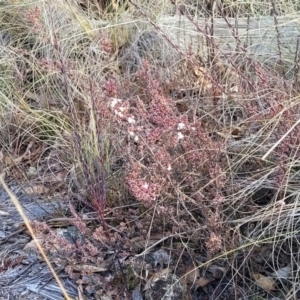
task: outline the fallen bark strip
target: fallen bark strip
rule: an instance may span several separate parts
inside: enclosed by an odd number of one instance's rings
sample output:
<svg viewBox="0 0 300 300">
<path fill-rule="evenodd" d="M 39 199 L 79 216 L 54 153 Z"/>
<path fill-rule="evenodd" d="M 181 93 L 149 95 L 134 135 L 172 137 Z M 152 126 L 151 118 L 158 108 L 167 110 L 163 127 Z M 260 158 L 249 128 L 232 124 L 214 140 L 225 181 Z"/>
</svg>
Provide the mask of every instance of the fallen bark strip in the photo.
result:
<svg viewBox="0 0 300 300">
<path fill-rule="evenodd" d="M 227 56 L 234 54 L 244 53 L 243 48 L 250 55 L 268 60 L 278 59 L 280 55 L 279 51 L 281 51 L 283 60 L 294 61 L 297 48 L 297 42 L 300 35 L 300 15 L 290 15 L 288 16 L 273 17 L 239 18 L 216 18 L 206 20 L 202 18 L 191 20 L 184 16 L 164 17 L 159 20 L 158 24 L 163 31 L 175 41 L 182 48 L 188 50 L 191 44 L 194 51 L 199 51 L 204 57 L 208 55 L 210 45 L 207 44 L 208 39 L 217 45 L 220 55 Z M 212 34 L 209 34 L 212 26 Z"/>
<path fill-rule="evenodd" d="M 281 61 L 288 71 L 298 62 L 299 56 L 298 44 L 300 40 L 300 15 L 294 15 L 271 17 L 261 16 L 262 17 L 237 18 L 215 18 L 211 19 L 197 18 L 191 19 L 184 16 L 174 15 L 176 16 L 163 16 L 154 21 L 148 19 L 148 25 L 142 20 L 138 20 L 127 22 L 122 22 L 122 26 L 134 27 L 133 31 L 137 30 L 140 34 L 145 31 L 153 29 L 160 32 L 166 38 L 183 52 L 192 51 L 197 54 L 205 60 L 213 51 L 216 56 L 224 59 L 245 59 L 245 55 L 250 58 L 257 59 L 266 64 L 275 64 Z M 118 24 L 107 24 L 108 27 L 113 26 L 118 26 Z"/>
</svg>

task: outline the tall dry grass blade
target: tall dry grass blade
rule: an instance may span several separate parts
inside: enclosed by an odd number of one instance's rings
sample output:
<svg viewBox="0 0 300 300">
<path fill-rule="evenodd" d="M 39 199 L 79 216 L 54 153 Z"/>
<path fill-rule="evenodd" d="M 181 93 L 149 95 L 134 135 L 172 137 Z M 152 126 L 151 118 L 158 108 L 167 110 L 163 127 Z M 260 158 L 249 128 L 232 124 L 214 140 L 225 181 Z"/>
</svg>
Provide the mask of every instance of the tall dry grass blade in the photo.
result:
<svg viewBox="0 0 300 300">
<path fill-rule="evenodd" d="M 286 137 L 300 122 L 300 119 L 298 119 L 297 122 L 295 122 L 293 126 L 280 138 L 269 150 L 262 158 L 262 160 L 265 160 L 273 151 Z"/>
</svg>

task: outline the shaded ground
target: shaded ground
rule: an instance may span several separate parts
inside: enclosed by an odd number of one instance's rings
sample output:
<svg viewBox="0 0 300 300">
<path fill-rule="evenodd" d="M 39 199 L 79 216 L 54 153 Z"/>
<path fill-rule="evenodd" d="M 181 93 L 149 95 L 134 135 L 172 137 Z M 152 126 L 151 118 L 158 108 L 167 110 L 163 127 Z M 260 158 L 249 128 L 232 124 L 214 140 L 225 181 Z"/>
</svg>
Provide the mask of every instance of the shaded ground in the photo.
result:
<svg viewBox="0 0 300 300">
<path fill-rule="evenodd" d="M 68 263 L 68 255 L 63 254 L 57 264 L 58 252 L 49 257 L 70 296 L 74 299 L 132 299 L 136 300 L 165 299 L 173 300 L 180 299 L 237 299 L 253 299 L 251 295 L 256 294 L 263 299 L 284 299 L 276 296 L 292 271 L 292 267 L 288 262 L 290 255 L 286 246 L 282 242 L 282 248 L 274 249 L 267 247 L 240 252 L 231 266 L 226 257 L 214 260 L 209 264 L 209 260 L 196 244 L 189 243 L 189 247 L 184 252 L 175 246 L 187 240 L 183 233 L 167 236 L 160 233 L 151 235 L 148 240 L 142 233 L 123 234 L 120 225 L 110 229 L 121 234 L 124 240 L 129 239 L 130 248 L 126 243 L 120 245 L 108 242 L 99 243 L 89 234 L 81 235 L 82 244 L 93 244 L 98 250 L 94 257 L 101 257 L 103 262 L 82 257 L 78 248 L 77 259 L 78 263 L 68 275 L 65 271 Z M 6 193 L 1 188 L 0 195 L 1 226 L 0 231 L 0 259 L 2 263 L 0 267 L 0 299 L 18 299 L 57 300 L 64 299 L 60 290 L 46 264 L 37 253 L 30 243 L 31 238 L 27 232 L 17 212 Z M 66 206 L 62 201 L 56 202 L 46 202 L 34 197 L 27 195 L 15 186 L 10 186 L 11 190 L 17 195 L 28 217 L 32 220 L 47 220 L 47 224 L 53 229 L 60 228 L 60 232 L 66 239 L 74 242 L 74 231 L 78 231 L 69 218 L 57 217 L 57 212 L 63 210 Z M 247 268 L 254 273 L 244 272 L 242 277 L 238 275 L 240 268 Z M 123 218 L 128 221 L 133 216 L 124 214 Z M 278 274 L 286 278 L 283 282 Z M 70 274 L 75 276 L 70 280 Z M 277 274 L 272 273 L 275 268 Z M 198 268 L 199 264 L 204 267 Z M 251 278 L 255 279 L 256 285 Z"/>
<path fill-rule="evenodd" d="M 43 262 L 37 253 L 25 246 L 30 242 L 31 238 L 27 232 L 19 215 L 8 196 L 3 189 L 0 189 L 0 210 L 1 214 L 0 231 L 0 299 L 29 299 L 33 300 L 50 299 L 56 300 L 63 299 L 62 294 L 57 284 L 52 278 L 52 276 L 45 262 Z M 31 220 L 35 219 L 42 220 L 50 216 L 55 214 L 58 203 L 44 203 L 40 200 L 22 193 L 19 188 L 15 186 L 10 188 L 18 197 L 23 206 L 24 211 Z M 62 270 L 58 270 L 60 276 L 61 276 L 67 290 L 72 297 L 77 296 L 77 286 L 71 280 L 64 278 Z"/>
</svg>

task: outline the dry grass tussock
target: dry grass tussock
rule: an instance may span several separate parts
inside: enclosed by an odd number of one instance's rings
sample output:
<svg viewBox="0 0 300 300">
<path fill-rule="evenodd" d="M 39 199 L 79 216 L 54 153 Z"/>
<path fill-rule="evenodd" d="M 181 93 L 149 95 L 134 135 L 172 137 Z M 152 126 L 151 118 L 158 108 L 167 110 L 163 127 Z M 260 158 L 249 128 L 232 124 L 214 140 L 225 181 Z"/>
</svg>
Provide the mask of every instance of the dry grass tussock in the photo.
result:
<svg viewBox="0 0 300 300">
<path fill-rule="evenodd" d="M 48 219 L 61 218 L 63 227 L 75 230 L 76 236 L 69 240 L 58 234 L 51 222 L 25 222 L 39 240 L 52 265 L 61 266 L 79 287 L 79 299 L 122 299 L 290 299 L 297 299 L 300 292 L 298 279 L 299 251 L 299 182 L 300 176 L 299 77 L 299 1 L 200 1 L 197 5 L 188 0 L 172 1 L 28 1 L 0 2 L 0 173 L 6 173 L 6 183 L 18 182 L 28 194 L 44 197 L 44 201 L 67 200 L 68 212 L 59 211 Z"/>
</svg>

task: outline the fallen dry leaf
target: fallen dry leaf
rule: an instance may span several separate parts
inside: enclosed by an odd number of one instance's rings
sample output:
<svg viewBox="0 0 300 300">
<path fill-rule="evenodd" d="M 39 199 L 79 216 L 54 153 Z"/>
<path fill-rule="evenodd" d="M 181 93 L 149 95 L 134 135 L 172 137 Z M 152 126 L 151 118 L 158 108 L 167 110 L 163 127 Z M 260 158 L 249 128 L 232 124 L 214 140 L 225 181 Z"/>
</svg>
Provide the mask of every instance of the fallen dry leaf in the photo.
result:
<svg viewBox="0 0 300 300">
<path fill-rule="evenodd" d="M 43 178 L 45 182 L 51 183 L 56 182 L 63 182 L 65 179 L 66 175 L 66 171 L 60 171 L 54 174 L 52 173 L 44 176 L 44 178 Z"/>
<path fill-rule="evenodd" d="M 259 273 L 253 273 L 251 274 L 257 285 L 263 289 L 267 291 L 270 291 L 275 289 L 275 281 L 270 277 L 265 276 Z"/>
<path fill-rule="evenodd" d="M 186 274 L 186 278 L 189 283 L 193 284 L 194 287 L 203 287 L 212 281 L 212 279 L 209 279 L 205 277 L 200 277 L 199 273 L 199 269 L 192 265 L 186 270 L 187 276 Z"/>
<path fill-rule="evenodd" d="M 25 245 L 23 249 L 28 252 L 32 251 L 34 252 L 38 252 L 38 250 L 36 242 L 33 238 L 32 240 Z M 39 243 L 42 243 L 43 239 L 42 238 L 38 238 Z"/>
<path fill-rule="evenodd" d="M 285 267 L 283 267 L 277 270 L 270 274 L 273 277 L 284 279 L 288 280 L 287 279 L 291 276 L 292 271 L 292 267 L 293 266 L 289 265 Z"/>
<path fill-rule="evenodd" d="M 38 195 L 47 194 L 49 192 L 49 188 L 48 188 L 42 184 L 39 184 L 30 186 L 24 188 L 23 191 L 28 195 Z"/>
<path fill-rule="evenodd" d="M 83 287 L 81 283 L 78 285 L 78 298 L 76 299 L 81 300 L 87 300 L 87 299 L 84 294 L 83 289 Z"/>
<path fill-rule="evenodd" d="M 196 283 L 196 286 L 199 287 L 203 287 L 205 286 L 213 280 L 211 279 L 209 279 L 205 277 L 201 277 Z"/>
<path fill-rule="evenodd" d="M 95 266 L 86 264 L 78 264 L 76 265 L 72 265 L 73 270 L 78 271 L 87 271 L 95 273 L 100 272 L 106 271 L 107 270 L 107 266 L 106 268 L 105 264 L 99 266 Z"/>
<path fill-rule="evenodd" d="M 192 265 L 188 267 L 186 271 L 186 278 L 189 283 L 195 284 L 196 282 L 200 277 L 199 273 L 199 269 L 194 267 L 193 265 Z"/>
<path fill-rule="evenodd" d="M 170 268 L 166 268 L 157 272 L 148 279 L 145 285 L 145 287 L 143 291 L 144 291 L 148 290 L 151 286 L 152 283 L 155 282 L 160 279 L 165 279 L 166 276 L 164 275 L 168 275 L 171 271 L 171 269 Z"/>
<path fill-rule="evenodd" d="M 218 265 L 210 265 L 209 267 L 209 271 L 212 273 L 214 278 L 217 279 L 222 278 L 223 276 L 226 272 L 226 268 L 222 267 Z"/>
<path fill-rule="evenodd" d="M 14 159 L 12 157 L 6 156 L 8 157 L 4 157 L 3 161 L 4 161 L 5 166 L 10 166 L 14 163 Z"/>
<path fill-rule="evenodd" d="M 156 243 L 164 238 L 164 235 L 161 233 L 157 234 L 154 234 L 150 236 L 149 240 L 145 239 L 143 239 L 140 237 L 136 237 L 131 239 L 131 245 L 132 245 L 134 249 L 139 250 L 137 249 L 145 248 L 145 246 L 149 247 Z"/>
<path fill-rule="evenodd" d="M 25 245 L 23 249 L 26 251 L 39 252 L 38 249 L 36 241 L 33 239 Z M 55 253 L 63 249 L 62 247 L 63 247 L 60 243 L 56 242 L 57 243 L 52 243 L 51 253 Z M 45 240 L 45 238 L 43 237 L 38 237 L 37 239 L 39 243 L 39 244 L 43 244 Z"/>
</svg>

